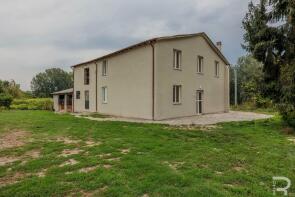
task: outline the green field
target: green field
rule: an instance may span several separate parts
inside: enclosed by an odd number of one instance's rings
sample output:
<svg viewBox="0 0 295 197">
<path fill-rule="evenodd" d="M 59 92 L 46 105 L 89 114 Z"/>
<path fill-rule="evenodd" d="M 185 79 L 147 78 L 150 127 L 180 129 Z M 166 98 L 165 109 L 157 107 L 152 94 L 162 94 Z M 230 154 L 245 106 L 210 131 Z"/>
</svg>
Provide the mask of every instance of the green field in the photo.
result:
<svg viewBox="0 0 295 197">
<path fill-rule="evenodd" d="M 268 120 L 220 124 L 216 127 L 192 128 L 180 128 L 163 125 L 116 122 L 100 122 L 88 120 L 84 118 L 76 118 L 70 115 L 60 115 L 44 111 L 2 111 L 0 115 L 0 196 L 136 196 L 217 196 L 272 196 L 272 176 L 288 176 L 294 183 L 289 191 L 295 193 L 295 135 L 289 134 L 291 130 L 283 126 L 279 117 Z"/>
</svg>

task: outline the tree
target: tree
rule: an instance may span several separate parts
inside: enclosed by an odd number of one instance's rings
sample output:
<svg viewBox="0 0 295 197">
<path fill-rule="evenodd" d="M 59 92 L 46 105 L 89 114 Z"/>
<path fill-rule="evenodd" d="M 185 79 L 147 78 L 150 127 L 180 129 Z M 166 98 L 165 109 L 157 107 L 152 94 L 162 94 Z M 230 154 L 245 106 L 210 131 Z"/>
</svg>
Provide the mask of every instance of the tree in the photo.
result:
<svg viewBox="0 0 295 197">
<path fill-rule="evenodd" d="M 51 93 L 62 90 L 70 88 L 73 86 L 73 81 L 72 74 L 65 71 L 59 68 L 51 68 L 53 69 L 48 69 L 43 72 L 38 74 L 32 79 L 31 83 L 31 87 L 33 95 L 37 97 L 41 97 L 45 98 L 46 97 L 50 97 Z"/>
<path fill-rule="evenodd" d="M 248 101 L 254 101 L 256 97 L 259 97 L 262 93 L 262 88 L 263 76 L 262 67 L 264 66 L 251 56 L 250 55 L 246 56 L 240 57 L 236 66 L 238 78 L 237 84 L 238 90 L 238 103 L 241 104 Z M 234 72 L 232 67 L 231 72 L 231 80 L 230 78 L 231 84 L 231 99 L 232 99 L 231 103 L 234 103 Z"/>
<path fill-rule="evenodd" d="M 252 54 L 254 58 L 261 62 L 263 64 L 264 84 L 264 89 L 263 93 L 265 97 L 269 97 L 274 100 L 279 99 L 280 91 L 280 87 L 278 82 L 280 75 L 280 63 L 279 58 L 283 53 L 284 49 L 283 48 L 285 41 L 282 30 L 269 26 L 269 22 L 271 18 L 267 12 L 266 5 L 267 7 L 267 0 L 260 0 L 260 4 L 255 6 L 252 2 L 249 5 L 249 11 L 246 15 L 243 21 L 243 26 L 246 31 L 244 35 L 244 39 L 245 43 L 242 47 Z"/>
<path fill-rule="evenodd" d="M 20 85 L 18 84 L 13 80 L 12 79 L 9 83 L 9 81 L 5 81 L 4 79 L 4 81 L 0 80 L 0 93 L 12 96 L 14 98 L 19 98 L 23 96 L 23 93 L 21 89 L 20 90 Z"/>
<path fill-rule="evenodd" d="M 280 111 L 284 118 L 289 123 L 295 127 L 295 32 L 295 0 L 260 0 L 259 4 L 255 5 L 252 3 L 249 4 L 249 11 L 245 17 L 243 22 L 243 26 L 246 31 L 244 38 L 245 43 L 244 48 L 254 56 L 259 61 L 263 63 L 263 67 L 265 86 L 265 95 L 271 97 L 274 101 L 278 103 Z"/>
</svg>

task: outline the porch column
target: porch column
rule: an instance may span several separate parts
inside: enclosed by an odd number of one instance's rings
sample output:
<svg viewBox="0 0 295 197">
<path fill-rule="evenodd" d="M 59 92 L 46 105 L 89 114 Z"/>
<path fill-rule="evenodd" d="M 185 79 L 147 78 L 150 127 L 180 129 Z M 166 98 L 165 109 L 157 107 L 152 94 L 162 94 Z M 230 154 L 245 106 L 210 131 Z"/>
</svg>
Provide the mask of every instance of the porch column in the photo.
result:
<svg viewBox="0 0 295 197">
<path fill-rule="evenodd" d="M 64 107 L 66 113 L 67 111 L 67 98 L 68 100 L 67 95 L 66 93 L 64 96 Z"/>
</svg>

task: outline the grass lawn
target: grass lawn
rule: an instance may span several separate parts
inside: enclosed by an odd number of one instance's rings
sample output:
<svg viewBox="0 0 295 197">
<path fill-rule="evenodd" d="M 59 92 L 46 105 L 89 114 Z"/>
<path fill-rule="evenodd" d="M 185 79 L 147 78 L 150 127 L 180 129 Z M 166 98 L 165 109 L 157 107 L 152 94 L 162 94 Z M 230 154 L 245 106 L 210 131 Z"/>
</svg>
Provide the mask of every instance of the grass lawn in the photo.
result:
<svg viewBox="0 0 295 197">
<path fill-rule="evenodd" d="M 279 118 L 258 121 L 220 124 L 216 127 L 188 129 L 152 124 L 126 123 L 120 122 L 100 122 L 88 120 L 84 118 L 76 118 L 70 115 L 61 115 L 43 111 L 2 111 L 0 115 L 0 196 L 136 196 L 215 196 L 272 196 L 272 176 L 286 176 L 294 182 L 290 192 L 295 192 L 295 139 L 295 135 L 285 134 Z"/>
</svg>

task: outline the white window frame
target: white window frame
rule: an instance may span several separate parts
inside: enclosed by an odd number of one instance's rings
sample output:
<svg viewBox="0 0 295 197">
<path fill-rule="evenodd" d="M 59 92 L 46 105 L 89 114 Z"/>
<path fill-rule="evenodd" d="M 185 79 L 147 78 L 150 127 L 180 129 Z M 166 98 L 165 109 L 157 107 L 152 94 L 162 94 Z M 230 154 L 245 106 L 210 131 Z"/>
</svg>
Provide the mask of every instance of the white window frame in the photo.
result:
<svg viewBox="0 0 295 197">
<path fill-rule="evenodd" d="M 219 77 L 219 76 L 220 72 L 219 74 L 220 70 L 220 65 L 218 61 L 215 61 L 214 70 L 215 74 L 214 72 L 215 77 Z"/>
<path fill-rule="evenodd" d="M 180 85 L 173 85 L 173 104 L 176 105 L 181 104 L 182 98 L 182 86 Z"/>
<path fill-rule="evenodd" d="M 204 95 L 204 91 L 202 90 L 197 90 L 196 93 L 196 111 L 197 115 L 199 115 L 203 114 L 203 107 Z M 202 110 L 201 108 L 201 114 L 200 111 L 200 107 L 199 109 L 200 103 L 202 107 L 201 106 Z M 199 96 L 199 95 L 201 94 L 201 100 Z"/>
<path fill-rule="evenodd" d="M 105 87 L 102 87 L 102 102 L 103 104 L 107 104 L 108 102 L 108 91 L 107 86 L 103 86 Z"/>
<path fill-rule="evenodd" d="M 102 65 L 102 76 L 107 76 L 108 67 L 108 63 L 107 60 L 103 60 Z"/>
<path fill-rule="evenodd" d="M 197 61 L 197 73 L 199 74 L 203 74 L 204 72 L 204 57 L 202 56 L 198 56 Z M 200 64 L 201 62 L 201 66 Z"/>
<path fill-rule="evenodd" d="M 173 49 L 173 68 L 176 70 L 181 70 L 182 58 L 182 51 L 177 49 Z"/>
</svg>

